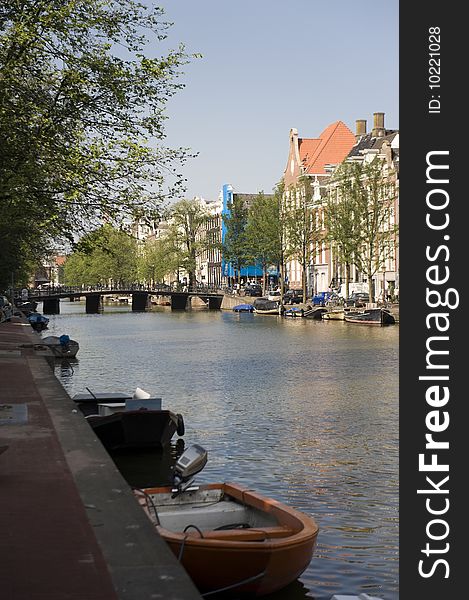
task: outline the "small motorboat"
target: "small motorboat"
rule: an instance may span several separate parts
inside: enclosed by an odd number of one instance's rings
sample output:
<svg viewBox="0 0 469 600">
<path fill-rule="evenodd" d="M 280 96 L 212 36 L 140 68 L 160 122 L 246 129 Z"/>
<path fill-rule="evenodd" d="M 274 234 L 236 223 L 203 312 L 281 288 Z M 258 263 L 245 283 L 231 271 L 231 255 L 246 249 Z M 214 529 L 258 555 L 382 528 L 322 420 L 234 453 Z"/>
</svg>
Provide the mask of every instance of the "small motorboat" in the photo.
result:
<svg viewBox="0 0 469 600">
<path fill-rule="evenodd" d="M 348 311 L 343 315 L 346 322 L 352 323 L 374 325 L 382 326 L 395 324 L 395 318 L 388 309 L 382 308 L 367 308 L 359 310 Z"/>
<path fill-rule="evenodd" d="M 167 543 L 202 594 L 207 595 L 223 591 L 233 593 L 237 595 L 261 596 L 280 590 L 298 578 L 308 566 L 312 558 L 318 534 L 318 527 L 313 518 L 276 500 L 265 497 L 249 488 L 232 483 L 216 483 L 193 486 L 193 475 L 201 470 L 207 462 L 207 453 L 201 446 L 193 445 L 180 456 L 173 470 L 173 486 L 134 490 L 136 497 L 160 535 Z"/>
<path fill-rule="evenodd" d="M 47 346 L 51 350 L 55 357 L 62 358 L 74 358 L 79 350 L 79 343 L 72 339 L 66 334 L 59 336 L 48 336 L 42 339 L 42 344 Z"/>
<path fill-rule="evenodd" d="M 157 447 L 162 447 L 169 443 L 175 433 L 179 436 L 183 436 L 185 432 L 183 416 L 161 408 L 162 398 L 153 398 L 146 392 L 138 387 L 132 396 L 120 393 L 94 393 L 87 388 L 88 394 L 76 394 L 72 399 L 78 406 L 90 425 L 105 447 L 109 450 Z"/>
<path fill-rule="evenodd" d="M 238 312 L 248 312 L 252 313 L 254 310 L 254 306 L 251 304 L 240 304 L 233 307 L 233 311 Z"/>
<path fill-rule="evenodd" d="M 42 331 L 48 327 L 49 319 L 41 314 L 36 312 L 31 312 L 27 318 L 30 324 L 35 331 Z"/>
<path fill-rule="evenodd" d="M 284 310 L 283 315 L 283 316 L 288 317 L 303 317 L 305 312 L 304 308 L 297 306 L 293 306 L 289 308 Z"/>
</svg>

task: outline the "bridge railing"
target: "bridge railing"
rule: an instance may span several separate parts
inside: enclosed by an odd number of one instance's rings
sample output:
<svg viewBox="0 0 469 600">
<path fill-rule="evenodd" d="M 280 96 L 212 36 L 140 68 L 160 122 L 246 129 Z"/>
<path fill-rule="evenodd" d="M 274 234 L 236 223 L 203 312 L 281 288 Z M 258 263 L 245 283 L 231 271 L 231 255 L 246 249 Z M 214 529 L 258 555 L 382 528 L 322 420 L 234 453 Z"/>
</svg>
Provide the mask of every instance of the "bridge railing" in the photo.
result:
<svg viewBox="0 0 469 600">
<path fill-rule="evenodd" d="M 173 285 L 140 283 L 133 282 L 129 283 L 122 283 L 110 285 L 101 284 L 76 286 L 52 285 L 44 289 L 35 289 L 29 290 L 29 298 L 35 299 L 60 295 L 76 295 L 81 293 L 85 294 L 95 292 L 102 294 L 113 294 L 134 292 L 161 293 L 168 292 L 168 294 L 176 292 L 183 292 L 193 294 L 223 294 L 223 290 L 219 286 L 210 284 L 204 285 L 188 286 L 183 284 Z M 15 290 L 15 297 L 21 297 L 21 290 Z"/>
</svg>

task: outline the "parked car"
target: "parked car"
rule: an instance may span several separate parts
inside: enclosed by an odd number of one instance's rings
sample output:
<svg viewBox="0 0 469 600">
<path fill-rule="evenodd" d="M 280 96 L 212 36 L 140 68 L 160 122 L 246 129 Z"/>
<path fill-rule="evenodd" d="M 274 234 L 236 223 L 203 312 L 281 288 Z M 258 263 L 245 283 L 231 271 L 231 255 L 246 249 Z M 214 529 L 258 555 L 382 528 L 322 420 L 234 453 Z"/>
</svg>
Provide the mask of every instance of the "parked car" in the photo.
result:
<svg viewBox="0 0 469 600">
<path fill-rule="evenodd" d="M 366 303 L 370 301 L 368 293 L 357 292 L 350 295 L 345 302 L 345 307 L 364 307 Z"/>
<path fill-rule="evenodd" d="M 284 299 L 284 304 L 289 304 L 302 303 L 303 301 L 303 290 L 299 289 L 288 289 L 284 294 L 283 301 Z"/>
<path fill-rule="evenodd" d="M 272 301 L 280 301 L 281 299 L 281 292 L 276 290 L 273 290 L 269 292 L 267 298 Z"/>
<path fill-rule="evenodd" d="M 252 283 L 254 284 L 247 284 L 244 289 L 244 295 L 247 296 L 261 297 L 262 295 L 262 286 L 259 284 Z"/>
<path fill-rule="evenodd" d="M 313 296 L 312 301 L 313 306 L 325 306 L 327 301 L 332 297 L 332 292 L 331 292 L 323 291 L 325 292 L 320 292 Z"/>
</svg>

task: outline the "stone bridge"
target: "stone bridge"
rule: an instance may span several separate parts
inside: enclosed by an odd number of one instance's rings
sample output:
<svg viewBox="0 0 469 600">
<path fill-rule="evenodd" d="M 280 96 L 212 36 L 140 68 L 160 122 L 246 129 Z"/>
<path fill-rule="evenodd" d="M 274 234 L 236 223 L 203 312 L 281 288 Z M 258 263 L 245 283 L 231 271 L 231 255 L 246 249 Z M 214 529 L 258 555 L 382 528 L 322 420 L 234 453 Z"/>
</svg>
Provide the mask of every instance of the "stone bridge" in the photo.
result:
<svg viewBox="0 0 469 600">
<path fill-rule="evenodd" d="M 128 295 L 132 297 L 132 311 L 141 312 L 147 309 L 149 302 L 149 296 L 161 296 L 170 297 L 171 309 L 184 310 L 190 308 L 191 298 L 198 297 L 206 303 L 209 309 L 220 309 L 223 299 L 223 292 L 218 288 L 207 286 L 200 286 L 190 289 L 175 289 L 165 285 L 144 285 L 134 284 L 126 286 L 89 286 L 85 288 L 78 286 L 68 286 L 52 287 L 46 290 L 32 290 L 29 294 L 29 300 L 43 303 L 43 314 L 60 314 L 60 300 L 67 298 L 73 300 L 84 297 L 86 304 L 86 313 L 97 313 L 101 311 L 103 306 L 102 297 L 108 295 Z"/>
</svg>

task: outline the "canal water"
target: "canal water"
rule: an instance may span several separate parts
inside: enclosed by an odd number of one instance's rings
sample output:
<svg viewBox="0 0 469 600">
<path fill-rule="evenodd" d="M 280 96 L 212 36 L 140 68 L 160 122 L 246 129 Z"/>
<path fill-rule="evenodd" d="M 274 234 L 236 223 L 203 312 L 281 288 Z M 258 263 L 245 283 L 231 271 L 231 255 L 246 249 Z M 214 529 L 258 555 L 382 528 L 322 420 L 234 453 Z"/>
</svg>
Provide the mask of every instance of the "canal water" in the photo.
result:
<svg viewBox="0 0 469 600">
<path fill-rule="evenodd" d="M 84 304 L 61 301 L 61 315 L 51 316 L 49 328 L 43 335 L 67 334 L 81 343 L 76 362 L 56 365 L 56 374 L 70 395 L 87 390 L 132 392 L 137 386 L 163 399 L 163 407 L 183 415 L 186 431 L 182 441 L 172 443 L 171 451 L 116 455 L 114 461 L 132 486 L 164 484 L 170 467 L 185 445 L 199 443 L 208 450 L 209 462 L 196 481 L 238 481 L 314 516 L 320 528 L 315 556 L 300 580 L 272 596 L 271 600 L 331 599 L 331 595 L 368 593 L 386 600 L 398 599 L 398 326 L 376 327 L 333 321 L 326 322 L 224 311 L 171 312 L 167 307 L 144 313 L 132 313 L 128 307 L 106 305 L 102 314 L 86 315 Z"/>
</svg>

